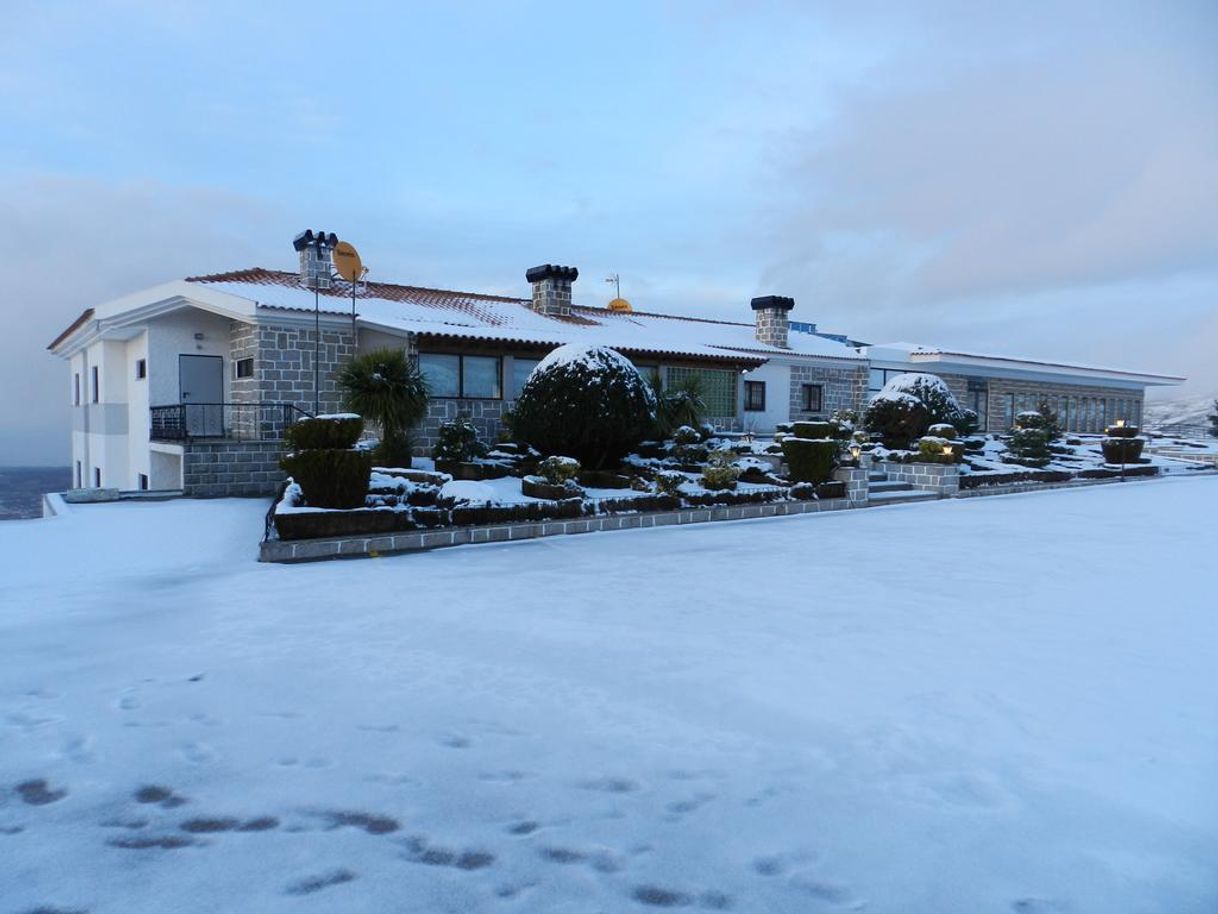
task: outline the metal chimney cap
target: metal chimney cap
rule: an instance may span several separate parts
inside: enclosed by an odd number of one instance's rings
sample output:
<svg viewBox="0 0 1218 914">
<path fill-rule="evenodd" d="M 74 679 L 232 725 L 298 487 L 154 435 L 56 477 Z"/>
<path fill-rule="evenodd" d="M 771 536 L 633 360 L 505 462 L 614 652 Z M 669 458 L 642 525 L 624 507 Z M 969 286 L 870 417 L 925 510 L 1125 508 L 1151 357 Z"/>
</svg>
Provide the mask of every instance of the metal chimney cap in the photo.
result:
<svg viewBox="0 0 1218 914">
<path fill-rule="evenodd" d="M 539 282 L 547 279 L 554 278 L 574 282 L 578 277 L 579 273 L 577 268 L 550 264 L 544 264 L 530 268 L 526 272 L 526 280 L 531 283 Z"/>
<path fill-rule="evenodd" d="M 785 311 L 789 311 L 793 309 L 795 305 L 794 299 L 790 297 L 771 295 L 768 296 L 754 297 L 751 301 L 751 307 L 754 311 L 774 309 Z"/>
</svg>

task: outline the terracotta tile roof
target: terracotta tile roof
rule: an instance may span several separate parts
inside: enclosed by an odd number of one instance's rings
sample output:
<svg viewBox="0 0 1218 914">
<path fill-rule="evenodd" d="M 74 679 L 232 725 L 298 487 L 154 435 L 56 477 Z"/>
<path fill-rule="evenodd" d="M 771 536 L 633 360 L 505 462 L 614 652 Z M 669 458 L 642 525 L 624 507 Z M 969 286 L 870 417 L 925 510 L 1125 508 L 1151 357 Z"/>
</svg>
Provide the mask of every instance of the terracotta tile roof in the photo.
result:
<svg viewBox="0 0 1218 914">
<path fill-rule="evenodd" d="M 753 323 L 633 311 L 625 312 L 575 305 L 569 317 L 546 316 L 533 311 L 530 299 L 384 283 L 361 284 L 356 293 L 356 311 L 364 325 L 428 336 L 550 347 L 573 341 L 607 345 L 632 354 L 676 355 L 753 365 L 775 355 L 859 359 L 857 353 L 842 344 L 805 334 L 792 334 L 792 350 L 779 350 L 756 342 Z M 314 292 L 301 284 L 296 273 L 256 268 L 187 279 L 256 302 L 256 307 L 311 312 L 314 307 Z M 322 307 L 327 313 L 350 314 L 351 286 L 338 280 L 333 288 L 319 291 Z"/>
</svg>

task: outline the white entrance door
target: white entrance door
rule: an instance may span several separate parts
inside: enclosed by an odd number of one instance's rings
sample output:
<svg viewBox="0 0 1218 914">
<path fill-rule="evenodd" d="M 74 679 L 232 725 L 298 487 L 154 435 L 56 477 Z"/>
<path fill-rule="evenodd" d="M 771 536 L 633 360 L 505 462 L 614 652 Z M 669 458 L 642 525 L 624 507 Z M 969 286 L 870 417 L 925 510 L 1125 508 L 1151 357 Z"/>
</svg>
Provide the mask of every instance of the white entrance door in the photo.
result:
<svg viewBox="0 0 1218 914">
<path fill-rule="evenodd" d="M 187 434 L 193 437 L 222 437 L 224 428 L 223 359 L 219 356 L 179 355 L 180 394 Z"/>
</svg>

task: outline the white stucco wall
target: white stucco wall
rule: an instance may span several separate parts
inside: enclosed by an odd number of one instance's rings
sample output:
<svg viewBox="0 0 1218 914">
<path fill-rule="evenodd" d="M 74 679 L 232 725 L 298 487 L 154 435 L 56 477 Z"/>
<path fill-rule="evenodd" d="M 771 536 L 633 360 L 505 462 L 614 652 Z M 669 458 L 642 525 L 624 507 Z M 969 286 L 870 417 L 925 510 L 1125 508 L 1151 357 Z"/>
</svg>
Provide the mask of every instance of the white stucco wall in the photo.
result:
<svg viewBox="0 0 1218 914">
<path fill-rule="evenodd" d="M 229 319 L 194 309 L 189 309 L 157 318 L 149 323 L 147 342 L 149 365 L 148 397 L 150 406 L 171 405 L 180 403 L 179 372 L 179 355 L 198 355 L 221 356 L 223 360 L 224 396 L 225 403 L 231 400 L 231 378 L 230 337 L 231 323 Z M 194 334 L 202 334 L 202 339 L 196 339 Z"/>
<path fill-rule="evenodd" d="M 741 375 L 739 412 L 744 430 L 760 434 L 772 433 L 777 423 L 790 421 L 790 370 L 788 366 L 768 362 L 757 368 Z M 744 383 L 749 381 L 765 382 L 766 386 L 766 409 L 762 411 L 744 411 Z"/>
</svg>

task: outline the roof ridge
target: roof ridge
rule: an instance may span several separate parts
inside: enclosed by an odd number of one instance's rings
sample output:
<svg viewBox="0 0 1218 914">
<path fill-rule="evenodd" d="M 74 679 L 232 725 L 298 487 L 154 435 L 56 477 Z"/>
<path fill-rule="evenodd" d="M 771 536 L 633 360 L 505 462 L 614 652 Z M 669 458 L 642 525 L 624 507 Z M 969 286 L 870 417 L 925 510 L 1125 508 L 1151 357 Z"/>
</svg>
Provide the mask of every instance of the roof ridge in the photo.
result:
<svg viewBox="0 0 1218 914">
<path fill-rule="evenodd" d="M 190 282 L 217 282 L 248 281 L 257 277 L 279 281 L 286 285 L 292 285 L 297 274 L 291 271 L 271 270 L 258 266 L 219 273 L 188 277 L 184 280 Z M 530 302 L 530 299 L 513 296 L 476 292 L 376 281 L 367 281 L 362 284 L 368 289 L 385 288 L 425 293 L 436 293 L 490 301 L 503 301 L 522 304 Z M 324 291 L 334 292 L 336 287 Z"/>
</svg>

